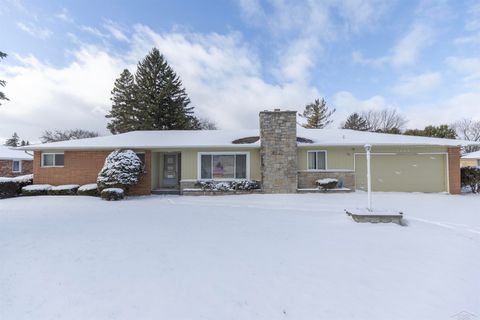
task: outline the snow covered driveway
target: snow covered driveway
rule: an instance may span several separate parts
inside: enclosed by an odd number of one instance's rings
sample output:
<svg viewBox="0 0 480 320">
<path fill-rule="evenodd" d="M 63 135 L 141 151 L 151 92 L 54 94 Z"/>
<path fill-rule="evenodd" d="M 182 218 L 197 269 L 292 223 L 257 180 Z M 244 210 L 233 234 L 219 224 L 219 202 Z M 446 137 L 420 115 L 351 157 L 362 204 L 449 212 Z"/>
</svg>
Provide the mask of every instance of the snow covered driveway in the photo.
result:
<svg viewBox="0 0 480 320">
<path fill-rule="evenodd" d="M 42 319 L 220 319 L 449 319 L 463 311 L 480 316 L 480 197 L 431 194 L 378 193 L 374 195 L 374 206 L 404 210 L 409 227 L 387 224 L 356 224 L 343 212 L 344 208 L 364 205 L 366 195 L 362 193 L 347 194 L 261 195 L 210 197 L 140 197 L 118 202 L 107 202 L 88 197 L 31 197 L 0 200 L 0 320 Z"/>
</svg>

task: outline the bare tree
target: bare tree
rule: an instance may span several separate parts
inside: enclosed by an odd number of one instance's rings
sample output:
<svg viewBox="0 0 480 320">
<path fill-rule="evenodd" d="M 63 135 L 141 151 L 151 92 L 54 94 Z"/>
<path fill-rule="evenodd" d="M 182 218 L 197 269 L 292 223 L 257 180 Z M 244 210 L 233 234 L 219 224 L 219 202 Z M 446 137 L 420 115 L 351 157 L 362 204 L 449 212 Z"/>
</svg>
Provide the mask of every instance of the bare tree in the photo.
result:
<svg viewBox="0 0 480 320">
<path fill-rule="evenodd" d="M 43 143 L 55 142 L 60 141 L 73 140 L 86 138 L 90 138 L 99 136 L 98 132 L 91 131 L 80 129 L 75 129 L 71 130 L 67 130 L 63 131 L 59 130 L 51 131 L 48 130 L 44 132 L 40 138 Z"/>
<path fill-rule="evenodd" d="M 199 121 L 199 126 L 200 130 L 217 130 L 217 124 L 213 121 L 210 120 L 206 118 L 200 118 Z"/>
<path fill-rule="evenodd" d="M 408 122 L 404 116 L 400 114 L 394 109 L 384 109 L 380 110 L 372 110 L 362 113 L 361 117 L 367 121 L 368 131 L 378 132 L 395 133 L 400 133 L 400 130 L 403 129 L 407 122 Z"/>
<path fill-rule="evenodd" d="M 464 140 L 473 141 L 480 141 L 480 121 L 474 121 L 470 119 L 463 119 L 458 121 L 451 125 L 455 130 L 459 138 Z M 480 146 L 468 146 L 463 148 L 463 153 L 468 153 L 480 150 Z"/>
</svg>

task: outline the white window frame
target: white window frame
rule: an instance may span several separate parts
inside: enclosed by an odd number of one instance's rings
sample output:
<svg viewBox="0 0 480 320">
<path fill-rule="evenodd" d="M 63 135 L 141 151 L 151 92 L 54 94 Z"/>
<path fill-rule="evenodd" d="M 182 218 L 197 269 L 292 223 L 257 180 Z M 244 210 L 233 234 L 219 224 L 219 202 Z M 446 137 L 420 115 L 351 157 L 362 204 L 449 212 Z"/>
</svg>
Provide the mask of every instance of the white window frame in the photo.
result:
<svg viewBox="0 0 480 320">
<path fill-rule="evenodd" d="M 250 180 L 250 152 L 198 152 L 197 155 L 197 180 L 206 181 L 212 180 L 219 181 L 245 180 L 244 179 Z M 216 155 L 245 155 L 246 157 L 246 178 L 239 178 L 241 179 L 233 178 L 227 178 L 223 179 L 213 178 L 206 179 L 206 178 L 201 179 L 201 159 L 202 155 L 211 155 L 212 157 L 212 163 L 213 161 L 213 156 Z M 236 171 L 236 161 L 234 161 L 234 174 Z"/>
<path fill-rule="evenodd" d="M 64 152 L 42 152 L 41 155 L 41 167 L 50 168 L 60 168 L 65 166 L 63 165 L 56 165 L 55 162 L 55 155 L 60 154 L 64 156 L 64 163 L 65 161 L 65 157 Z M 45 165 L 44 162 L 44 155 L 54 155 L 53 159 L 54 163 L 54 165 Z"/>
<path fill-rule="evenodd" d="M 12 173 L 21 173 L 22 171 L 22 160 L 12 160 Z M 19 170 L 15 170 L 15 165 L 14 167 L 15 162 L 18 162 L 19 164 Z"/>
<path fill-rule="evenodd" d="M 327 171 L 328 169 L 328 154 L 327 150 L 307 150 L 306 163 L 307 172 L 308 171 Z M 325 155 L 325 168 L 323 169 L 309 169 L 309 153 L 320 153 L 318 152 L 323 152 Z"/>
</svg>

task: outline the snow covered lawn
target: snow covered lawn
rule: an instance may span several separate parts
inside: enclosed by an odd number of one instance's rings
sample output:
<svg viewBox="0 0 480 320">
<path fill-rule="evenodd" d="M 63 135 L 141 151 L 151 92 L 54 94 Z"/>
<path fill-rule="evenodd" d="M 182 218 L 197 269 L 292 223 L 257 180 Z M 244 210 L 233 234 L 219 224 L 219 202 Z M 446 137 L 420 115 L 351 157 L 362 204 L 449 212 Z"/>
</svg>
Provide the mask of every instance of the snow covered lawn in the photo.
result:
<svg viewBox="0 0 480 320">
<path fill-rule="evenodd" d="M 363 205 L 366 199 L 363 193 L 342 194 L 254 195 L 211 197 L 139 197 L 117 202 L 106 202 L 97 198 L 61 196 L 28 197 L 0 200 L 0 320 L 42 319 L 220 319 L 448 319 L 462 311 L 480 316 L 480 196 L 454 196 L 439 194 L 378 193 L 374 195 L 374 206 L 403 210 L 409 223 L 408 228 L 392 224 L 357 224 L 343 212 L 343 208 Z"/>
</svg>

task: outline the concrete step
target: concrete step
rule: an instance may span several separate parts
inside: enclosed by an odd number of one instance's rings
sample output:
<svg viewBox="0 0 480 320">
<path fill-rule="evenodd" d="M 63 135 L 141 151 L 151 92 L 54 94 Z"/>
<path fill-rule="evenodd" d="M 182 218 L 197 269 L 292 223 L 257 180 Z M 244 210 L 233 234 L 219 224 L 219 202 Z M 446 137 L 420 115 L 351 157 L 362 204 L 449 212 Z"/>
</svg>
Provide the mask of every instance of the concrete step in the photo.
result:
<svg viewBox="0 0 480 320">
<path fill-rule="evenodd" d="M 181 194 L 179 189 L 169 189 L 165 188 L 163 189 L 156 189 L 151 191 L 152 194 L 161 195 L 179 195 Z"/>
</svg>

